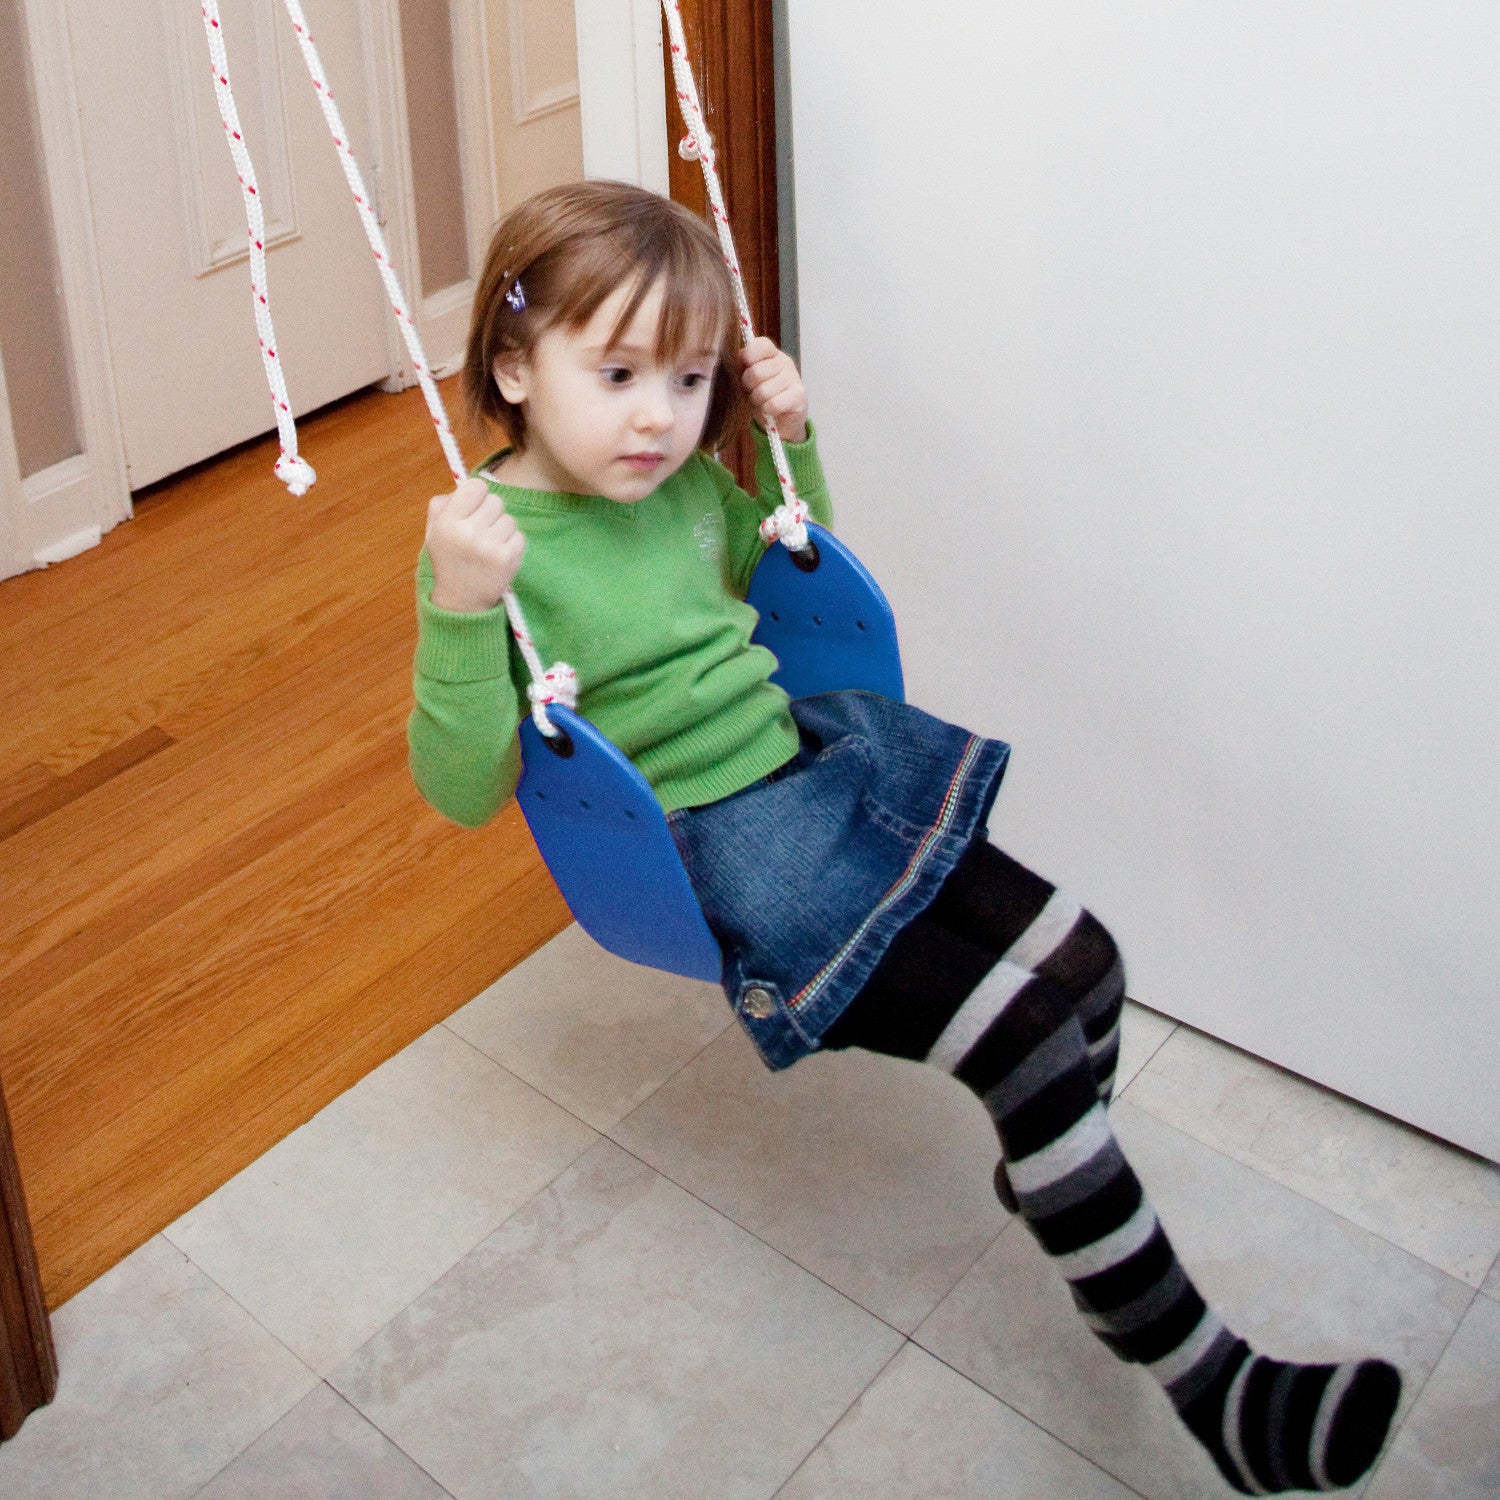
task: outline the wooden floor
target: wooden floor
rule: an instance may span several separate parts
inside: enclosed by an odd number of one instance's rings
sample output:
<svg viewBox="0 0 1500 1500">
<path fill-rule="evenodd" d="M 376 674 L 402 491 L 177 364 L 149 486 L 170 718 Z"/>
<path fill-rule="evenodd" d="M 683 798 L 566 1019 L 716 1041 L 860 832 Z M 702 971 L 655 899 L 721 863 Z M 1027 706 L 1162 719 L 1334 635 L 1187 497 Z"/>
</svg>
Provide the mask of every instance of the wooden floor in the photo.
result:
<svg viewBox="0 0 1500 1500">
<path fill-rule="evenodd" d="M 415 629 L 411 576 L 430 494 L 452 487 L 419 392 L 365 394 L 305 422 L 301 445 L 320 477 L 306 497 L 292 498 L 271 474 L 275 443 L 260 442 L 153 490 L 99 547 L 67 563 L 0 583 L 0 686 L 8 708 L 0 725 L 0 1059 L 49 1307 L 57 1306 L 563 927 L 569 918 L 513 803 L 482 832 L 458 830 L 422 804 L 406 773 L 404 736 Z"/>
</svg>

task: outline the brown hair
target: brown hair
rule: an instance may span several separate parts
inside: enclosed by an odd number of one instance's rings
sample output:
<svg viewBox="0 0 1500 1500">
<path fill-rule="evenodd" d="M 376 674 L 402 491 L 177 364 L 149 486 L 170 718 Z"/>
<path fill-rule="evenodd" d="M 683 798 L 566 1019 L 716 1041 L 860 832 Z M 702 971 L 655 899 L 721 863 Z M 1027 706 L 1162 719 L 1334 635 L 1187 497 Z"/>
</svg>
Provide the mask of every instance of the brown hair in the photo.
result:
<svg viewBox="0 0 1500 1500">
<path fill-rule="evenodd" d="M 610 295 L 625 285 L 634 289 L 610 338 L 618 340 L 655 284 L 663 282 L 664 294 L 654 353 L 657 360 L 674 361 L 696 336 L 718 343 L 720 355 L 701 444 L 716 448 L 732 435 L 746 408 L 735 354 L 737 315 L 732 282 L 713 230 L 689 209 L 657 194 L 619 181 L 584 181 L 549 188 L 527 199 L 508 214 L 492 238 L 475 296 L 463 374 L 466 406 L 480 426 L 493 421 L 503 426 L 517 452 L 525 446 L 525 411 L 502 396 L 491 373 L 498 357 L 530 357 L 540 336 L 552 326 L 581 329 Z M 507 298 L 519 282 L 525 307 Z"/>
</svg>

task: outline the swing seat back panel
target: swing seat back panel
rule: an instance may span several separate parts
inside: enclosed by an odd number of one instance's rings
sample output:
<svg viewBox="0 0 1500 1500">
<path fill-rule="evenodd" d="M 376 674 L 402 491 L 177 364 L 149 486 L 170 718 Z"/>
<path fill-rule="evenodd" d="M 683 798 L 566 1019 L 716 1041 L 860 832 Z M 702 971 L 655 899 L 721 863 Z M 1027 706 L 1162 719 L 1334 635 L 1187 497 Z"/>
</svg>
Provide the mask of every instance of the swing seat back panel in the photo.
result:
<svg viewBox="0 0 1500 1500">
<path fill-rule="evenodd" d="M 516 795 L 544 860 L 578 923 L 604 948 L 633 962 L 717 984 L 722 976 L 722 954 L 705 921 L 655 793 L 635 765 L 587 719 L 555 705 L 548 712 L 572 743 L 573 754 L 565 758 L 551 749 L 529 716 L 520 727 L 524 771 Z M 840 689 L 860 689 L 905 698 L 893 612 L 876 582 L 847 548 L 823 528 L 808 525 L 820 558 L 815 572 L 802 571 L 782 546 L 770 548 L 757 567 L 747 599 L 762 615 L 754 640 L 775 652 L 782 666 L 773 677 L 793 698 Z"/>
<path fill-rule="evenodd" d="M 746 599 L 761 615 L 752 641 L 771 650 L 781 665 L 771 678 L 794 699 L 840 689 L 862 689 L 904 702 L 904 685 L 894 615 L 878 583 L 853 553 L 827 530 L 810 522 L 806 528 L 820 555 L 816 571 L 804 572 L 784 546 L 774 546 L 765 553 L 754 573 Z"/>
<path fill-rule="evenodd" d="M 574 751 L 567 759 L 550 750 L 530 716 L 520 727 L 524 772 L 516 794 L 544 860 L 577 921 L 602 947 L 628 960 L 688 977 L 719 982 L 723 956 L 702 915 L 656 795 L 640 771 L 588 721 L 569 709 L 553 706 L 548 715 L 569 737 Z"/>
</svg>

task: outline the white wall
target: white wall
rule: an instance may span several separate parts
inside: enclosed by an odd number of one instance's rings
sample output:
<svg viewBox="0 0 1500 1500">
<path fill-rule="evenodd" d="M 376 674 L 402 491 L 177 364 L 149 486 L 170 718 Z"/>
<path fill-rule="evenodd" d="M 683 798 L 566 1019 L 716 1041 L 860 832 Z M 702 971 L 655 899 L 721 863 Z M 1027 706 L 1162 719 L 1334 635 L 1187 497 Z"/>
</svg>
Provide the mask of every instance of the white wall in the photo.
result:
<svg viewBox="0 0 1500 1500">
<path fill-rule="evenodd" d="M 1047 0 L 960 0 L 924 7 L 870 0 L 853 26 L 846 0 L 796 0 L 791 21 L 803 361 L 844 532 L 883 581 L 900 618 L 912 700 L 1016 745 L 992 836 L 1093 906 L 1123 942 L 1135 996 L 1184 1020 L 1494 1158 L 1500 1158 L 1500 921 L 1500 288 L 1500 13 L 1491 0 Z"/>
</svg>

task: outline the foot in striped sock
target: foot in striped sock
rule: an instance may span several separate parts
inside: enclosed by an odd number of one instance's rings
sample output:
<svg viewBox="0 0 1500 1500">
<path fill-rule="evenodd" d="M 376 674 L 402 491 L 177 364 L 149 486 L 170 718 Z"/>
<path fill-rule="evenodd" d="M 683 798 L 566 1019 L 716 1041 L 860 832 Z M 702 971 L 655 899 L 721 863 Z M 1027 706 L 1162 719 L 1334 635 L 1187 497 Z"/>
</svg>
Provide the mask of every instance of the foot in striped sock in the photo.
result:
<svg viewBox="0 0 1500 1500">
<path fill-rule="evenodd" d="M 1329 1491 L 1353 1485 L 1368 1471 L 1382 1448 L 1400 1395 L 1401 1377 L 1389 1363 L 1373 1359 L 1342 1364 L 1297 1365 L 1279 1362 L 1253 1353 L 1242 1339 L 1238 1341 L 1209 1385 L 1178 1408 L 1184 1422 L 1211 1454 L 1224 1476 L 1241 1494 L 1264 1495 L 1296 1490 Z"/>
</svg>

